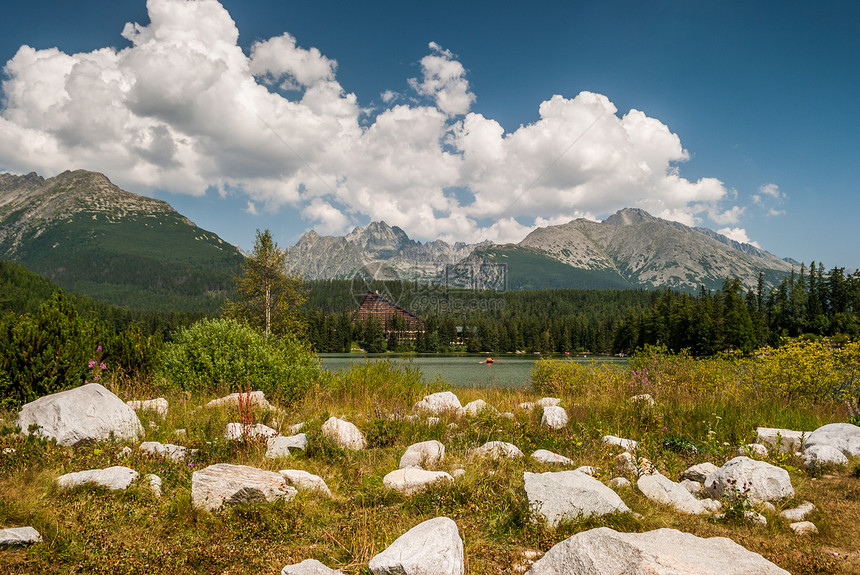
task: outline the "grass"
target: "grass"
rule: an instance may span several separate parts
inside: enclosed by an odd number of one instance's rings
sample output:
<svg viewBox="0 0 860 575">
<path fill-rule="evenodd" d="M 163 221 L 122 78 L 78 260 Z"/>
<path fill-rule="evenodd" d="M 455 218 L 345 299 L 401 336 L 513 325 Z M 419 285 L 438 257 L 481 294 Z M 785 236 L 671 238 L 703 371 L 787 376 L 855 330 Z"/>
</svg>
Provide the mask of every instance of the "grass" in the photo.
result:
<svg viewBox="0 0 860 575">
<path fill-rule="evenodd" d="M 169 395 L 170 409 L 165 419 L 141 413 L 147 440 L 182 444 L 197 451 L 182 464 L 143 454 L 133 444 L 131 455 L 122 455 L 123 442 L 109 442 L 71 448 L 20 435 L 9 426 L 16 414 L 0 413 L 6 424 L 0 436 L 0 527 L 31 525 L 42 534 L 44 543 L 23 549 L 0 550 L 0 573 L 244 573 L 279 573 L 282 567 L 311 557 L 348 574 L 367 574 L 368 561 L 418 522 L 445 514 L 456 522 L 464 542 L 468 574 L 511 573 L 527 551 L 543 552 L 572 534 L 601 525 L 628 532 L 670 527 L 705 537 L 726 536 L 796 575 L 820 573 L 860 573 L 860 461 L 845 468 L 807 471 L 793 455 L 776 456 L 770 461 L 789 470 L 796 493 L 795 499 L 777 504 L 777 511 L 807 499 L 818 507 L 811 518 L 821 532 L 817 537 L 795 537 L 779 514 L 766 512 L 768 527 L 680 514 L 650 501 L 631 488 L 619 494 L 640 519 L 628 514 L 564 523 L 554 531 L 531 520 L 523 484 L 523 472 L 558 470 L 530 459 L 496 462 L 472 458 L 471 450 L 489 440 L 511 441 L 528 454 L 541 447 L 572 458 L 576 465 L 600 466 L 599 480 L 609 481 L 617 449 L 601 443 L 602 434 L 612 434 L 640 441 L 642 452 L 661 472 L 674 479 L 688 466 L 708 460 L 720 465 L 753 436 L 756 425 L 809 429 L 848 417 L 840 403 L 790 403 L 739 392 L 715 394 L 672 391 L 667 383 L 655 391 L 655 409 L 632 406 L 626 399 L 633 394 L 623 373 L 596 375 L 585 389 L 573 382 L 557 389 L 572 420 L 564 430 L 550 431 L 540 426 L 540 409 L 530 412 L 516 407 L 543 395 L 528 389 L 453 389 L 463 404 L 478 398 L 515 416 L 512 420 L 487 412 L 469 418 L 445 417 L 436 425 L 409 418 L 412 405 L 426 393 L 443 389 L 444 383 L 422 384 L 419 373 L 390 364 L 368 364 L 319 384 L 302 401 L 279 413 L 254 410 L 254 421 L 282 427 L 305 421 L 309 448 L 277 462 L 264 458 L 265 445 L 222 440 L 226 422 L 238 420 L 236 408 L 199 409 L 212 397 Z M 217 462 L 241 463 L 271 470 L 301 468 L 324 478 L 335 496 L 329 499 L 302 492 L 291 502 L 257 505 L 213 515 L 191 508 L 190 479 L 193 471 Z M 447 447 L 440 470 L 466 469 L 464 478 L 409 497 L 382 488 L 382 477 L 394 469 L 408 444 L 436 438 Z M 141 481 L 121 493 L 86 487 L 60 493 L 53 480 L 62 473 L 119 464 L 162 477 L 164 496 L 157 500 Z M 330 415 L 345 417 L 362 428 L 371 445 L 360 453 L 341 450 L 324 440 L 319 428 Z M 157 397 L 159 390 L 127 381 L 114 389 L 121 397 L 130 390 L 136 398 Z"/>
</svg>

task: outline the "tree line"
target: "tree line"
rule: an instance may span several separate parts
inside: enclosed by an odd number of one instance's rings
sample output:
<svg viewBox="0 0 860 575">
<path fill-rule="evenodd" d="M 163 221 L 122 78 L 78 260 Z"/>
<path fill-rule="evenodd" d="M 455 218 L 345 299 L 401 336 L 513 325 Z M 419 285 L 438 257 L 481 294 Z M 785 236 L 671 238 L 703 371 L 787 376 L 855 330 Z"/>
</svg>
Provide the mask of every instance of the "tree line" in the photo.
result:
<svg viewBox="0 0 860 575">
<path fill-rule="evenodd" d="M 309 340 L 318 352 L 345 352 L 353 343 L 368 351 L 411 351 L 431 353 L 452 351 L 493 352 L 628 354 L 647 344 L 664 345 L 675 352 L 685 348 L 702 357 L 733 349 L 746 353 L 764 345 L 777 345 L 781 339 L 803 336 L 857 338 L 860 334 L 860 271 L 848 274 L 839 266 L 826 271 L 822 265 L 813 263 L 789 274 L 777 286 L 767 287 L 761 274 L 755 289 L 747 289 L 739 278 L 727 278 L 720 290 L 707 290 L 704 286 L 695 294 L 670 290 L 572 290 L 564 289 L 504 292 L 455 290 L 397 282 L 377 282 L 361 287 L 385 294 L 425 320 L 425 329 L 408 341 L 398 338 L 398 325 L 383 325 L 376 319 L 353 323 L 352 318 L 362 294 L 348 279 L 309 282 L 306 318 Z"/>
</svg>

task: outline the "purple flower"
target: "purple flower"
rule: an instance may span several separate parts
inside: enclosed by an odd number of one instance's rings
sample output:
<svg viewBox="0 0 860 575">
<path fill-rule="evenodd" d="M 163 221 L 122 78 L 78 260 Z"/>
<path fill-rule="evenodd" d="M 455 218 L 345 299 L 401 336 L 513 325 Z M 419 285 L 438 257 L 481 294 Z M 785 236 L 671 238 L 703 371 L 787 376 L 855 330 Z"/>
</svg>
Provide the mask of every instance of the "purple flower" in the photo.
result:
<svg viewBox="0 0 860 575">
<path fill-rule="evenodd" d="M 88 367 L 91 369 L 95 367 L 96 363 L 96 361 L 94 360 L 90 360 L 89 364 L 88 362 Z"/>
</svg>

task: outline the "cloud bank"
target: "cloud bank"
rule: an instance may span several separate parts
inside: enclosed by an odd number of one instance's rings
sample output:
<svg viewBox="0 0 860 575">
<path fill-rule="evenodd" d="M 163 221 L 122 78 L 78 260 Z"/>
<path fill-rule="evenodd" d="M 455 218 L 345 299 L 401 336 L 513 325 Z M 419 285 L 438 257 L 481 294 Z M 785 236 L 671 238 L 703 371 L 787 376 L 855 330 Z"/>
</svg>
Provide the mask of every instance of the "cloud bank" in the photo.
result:
<svg viewBox="0 0 860 575">
<path fill-rule="evenodd" d="M 585 91 L 570 99 L 556 94 L 539 105 L 539 120 L 507 133 L 497 121 L 472 111 L 476 98 L 469 85 L 467 71 L 452 52 L 432 41 L 421 63 L 421 77 L 406 80 L 411 93 L 385 90 L 382 110 L 362 109 L 355 94 L 345 92 L 337 79 L 337 63 L 314 48 L 302 48 L 289 33 L 255 43 L 246 55 L 238 44 L 239 31 L 226 9 L 214 0 L 148 0 L 149 25 L 127 24 L 122 33 L 131 46 L 70 55 L 56 49 L 38 50 L 23 45 L 6 65 L 0 121 L 0 168 L 20 173 L 34 170 L 47 175 L 80 167 L 104 172 L 124 188 L 142 193 L 160 190 L 201 196 L 210 187 L 246 198 L 249 211 L 293 209 L 320 232 L 339 233 L 370 218 L 400 226 L 419 239 L 518 241 L 534 226 L 561 223 L 577 217 L 595 218 L 625 207 L 642 207 L 655 215 L 693 225 L 706 217 L 722 225 L 737 224 L 744 209 L 726 204 L 733 196 L 717 178 L 686 180 L 677 167 L 689 157 L 678 136 L 660 121 L 634 109 L 621 115 L 607 96 Z M 780 192 L 771 184 L 759 190 L 761 199 L 778 200 Z M 726 228 L 734 238 L 749 241 L 743 227 Z"/>
</svg>

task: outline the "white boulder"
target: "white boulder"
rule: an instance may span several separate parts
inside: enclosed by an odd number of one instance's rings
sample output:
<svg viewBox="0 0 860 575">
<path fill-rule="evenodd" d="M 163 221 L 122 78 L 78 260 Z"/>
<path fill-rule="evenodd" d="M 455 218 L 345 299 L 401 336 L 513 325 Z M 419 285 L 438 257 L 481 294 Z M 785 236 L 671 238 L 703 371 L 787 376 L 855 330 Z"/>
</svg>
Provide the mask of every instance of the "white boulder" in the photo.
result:
<svg viewBox="0 0 860 575">
<path fill-rule="evenodd" d="M 638 573 L 647 573 L 651 575 L 789 575 L 788 571 L 783 570 L 756 553 L 750 551 L 731 540 L 723 537 L 703 538 L 672 529 L 665 528 L 643 533 L 621 533 L 606 527 L 602 527 L 579 533 L 555 545 L 541 559 L 537 560 L 526 575 L 622 575 Z"/>
<path fill-rule="evenodd" d="M 287 469 L 277 472 L 283 477 L 292 485 L 301 491 L 315 491 L 328 497 L 332 497 L 332 493 L 324 480 L 319 476 L 303 470 L 296 470 Z"/>
<path fill-rule="evenodd" d="M 286 480 L 278 473 L 247 466 L 221 463 L 209 466 L 192 474 L 191 493 L 191 501 L 193 507 L 210 511 L 217 511 L 225 507 L 262 502 L 271 502 L 281 499 L 289 501 L 297 494 L 296 488 L 286 485 Z"/>
<path fill-rule="evenodd" d="M 609 445 L 615 445 L 620 447 L 624 450 L 630 452 L 638 450 L 638 444 L 635 440 L 626 439 L 611 435 L 607 435 L 602 438 L 602 443 Z"/>
<path fill-rule="evenodd" d="M 307 446 L 307 435 L 303 433 L 299 433 L 288 437 L 280 436 L 270 438 L 267 442 L 267 450 L 265 456 L 272 459 L 287 457 L 290 455 L 290 449 L 298 449 L 305 450 Z"/>
<path fill-rule="evenodd" d="M 778 515 L 791 522 L 801 522 L 811 513 L 815 510 L 815 506 L 811 502 L 805 501 L 796 507 L 784 510 Z"/>
<path fill-rule="evenodd" d="M 800 449 L 803 442 L 804 435 L 808 436 L 808 432 L 797 431 L 788 429 L 761 427 L 756 427 L 757 437 L 756 442 L 762 444 L 766 444 L 778 449 L 782 453 L 790 453 Z"/>
<path fill-rule="evenodd" d="M 649 499 L 671 507 L 683 513 L 698 515 L 708 514 L 709 510 L 692 494 L 681 485 L 672 481 L 659 473 L 644 475 L 638 478 L 636 486 L 638 490 Z"/>
<path fill-rule="evenodd" d="M 818 428 L 809 435 L 804 443 L 804 450 L 817 445 L 829 445 L 837 449 L 847 456 L 852 457 L 860 456 L 860 426 L 855 425 L 848 423 L 831 423 Z"/>
<path fill-rule="evenodd" d="M 538 449 L 530 456 L 534 459 L 543 463 L 549 464 L 568 465 L 573 465 L 574 462 L 569 458 L 544 449 Z"/>
<path fill-rule="evenodd" d="M 253 392 L 233 393 L 223 397 L 212 400 L 205 405 L 204 408 L 227 407 L 238 409 L 240 402 L 240 395 L 242 401 L 248 401 L 251 406 L 255 406 L 267 410 L 274 410 L 275 408 L 265 397 L 264 392 L 260 391 L 251 391 Z"/>
<path fill-rule="evenodd" d="M 155 398 L 157 399 L 145 400 L 130 400 L 125 403 L 135 411 L 153 411 L 157 416 L 162 417 L 166 416 L 169 408 L 168 402 L 166 398 Z"/>
<path fill-rule="evenodd" d="M 172 444 L 164 444 L 153 441 L 151 442 L 143 442 L 140 446 L 140 451 L 160 456 L 175 462 L 180 462 L 185 460 L 187 451 L 185 447 Z"/>
<path fill-rule="evenodd" d="M 736 455 L 743 456 L 753 456 L 763 458 L 767 458 L 768 454 L 767 446 L 757 443 L 752 443 L 739 447 L 736 452 Z"/>
<path fill-rule="evenodd" d="M 103 469 L 95 469 L 65 474 L 58 477 L 57 480 L 58 487 L 62 490 L 70 489 L 80 485 L 89 484 L 93 484 L 107 488 L 111 490 L 125 490 L 137 479 L 139 475 L 135 470 L 122 466 L 114 466 Z"/>
<path fill-rule="evenodd" d="M 546 407 L 559 406 L 561 403 L 561 399 L 552 397 L 545 397 L 536 401 L 535 405 L 539 407 Z"/>
<path fill-rule="evenodd" d="M 818 444 L 809 447 L 802 452 L 802 457 L 805 463 L 808 468 L 826 465 L 838 465 L 836 466 L 848 465 L 849 461 L 842 451 L 831 445 L 823 444 Z"/>
<path fill-rule="evenodd" d="M 704 483 L 704 482 L 710 474 L 719 469 L 717 466 L 709 462 L 705 462 L 690 467 L 681 473 L 683 478 L 700 483 Z"/>
<path fill-rule="evenodd" d="M 28 434 L 31 425 L 37 425 L 36 434 L 46 438 L 56 439 L 57 443 L 64 446 L 72 446 L 80 443 L 104 440 L 114 437 L 118 439 L 136 441 L 143 435 L 143 428 L 135 411 L 114 394 L 99 384 L 91 383 L 69 390 L 46 396 L 24 405 L 17 418 L 16 425 L 21 428 L 23 433 Z"/>
<path fill-rule="evenodd" d="M 590 476 L 577 471 L 550 472 L 537 474 L 524 471 L 524 482 L 530 508 L 536 516 L 546 521 L 549 527 L 555 528 L 560 522 L 619 512 L 623 513 L 631 511 L 614 491 L 599 481 Z"/>
<path fill-rule="evenodd" d="M 568 415 L 565 409 L 559 406 L 548 406 L 543 408 L 543 412 L 541 421 L 541 425 L 548 427 L 551 429 L 562 429 L 568 424 Z"/>
<path fill-rule="evenodd" d="M 365 448 L 367 444 L 365 437 L 358 427 L 350 422 L 334 417 L 330 417 L 322 426 L 322 432 L 324 436 L 341 448 L 355 451 L 359 451 Z"/>
<path fill-rule="evenodd" d="M 229 440 L 238 441 L 245 439 L 268 439 L 279 435 L 276 430 L 263 424 L 246 425 L 237 422 L 227 423 L 227 428 L 225 434 L 225 438 Z"/>
<path fill-rule="evenodd" d="M 157 475 L 153 474 L 147 474 L 143 479 L 145 483 L 149 486 L 151 492 L 156 499 L 160 499 L 162 495 L 162 482 L 161 478 Z"/>
<path fill-rule="evenodd" d="M 430 471 L 415 467 L 410 467 L 399 469 L 386 474 L 383 479 L 383 487 L 395 490 L 409 496 L 414 493 L 425 489 L 434 483 L 442 481 L 453 482 L 454 478 L 448 473 L 441 471 Z"/>
<path fill-rule="evenodd" d="M 793 496 L 794 492 L 788 472 L 783 469 L 766 462 L 754 460 L 743 456 L 738 456 L 729 461 L 716 471 L 709 475 L 704 484 L 706 491 L 712 499 L 720 499 L 725 495 L 733 499 L 746 497 L 752 505 Z"/>
<path fill-rule="evenodd" d="M 457 526 L 450 518 L 438 517 L 421 523 L 411 529 L 397 539 L 385 550 L 371 559 L 368 566 L 373 575 L 464 575 L 465 569 L 464 547 Z"/>
<path fill-rule="evenodd" d="M 433 415 L 440 415 L 446 412 L 459 410 L 462 406 L 455 393 L 448 391 L 432 393 L 428 395 L 414 405 L 414 410 L 427 412 Z"/>
<path fill-rule="evenodd" d="M 29 545 L 35 543 L 41 542 L 42 538 L 38 531 L 32 527 L 29 526 L 25 527 L 0 529 L 0 547 L 13 547 Z"/>
<path fill-rule="evenodd" d="M 413 444 L 408 447 L 399 462 L 399 468 L 414 467 L 430 467 L 438 465 L 443 459 L 445 454 L 445 448 L 443 444 L 436 440 L 431 440 Z"/>
<path fill-rule="evenodd" d="M 818 529 L 813 523 L 806 521 L 802 521 L 789 524 L 790 529 L 797 535 L 814 535 L 819 533 Z"/>
<path fill-rule="evenodd" d="M 497 460 L 508 458 L 520 458 L 524 457 L 523 452 L 517 447 L 510 443 L 499 441 L 491 441 L 484 444 L 480 447 L 473 450 L 473 455 L 480 457 L 486 457 Z"/>
<path fill-rule="evenodd" d="M 482 399 L 478 399 L 473 401 L 458 409 L 457 412 L 459 416 L 474 416 L 481 412 L 481 411 L 488 410 L 497 414 L 498 412 L 495 408 Z"/>
<path fill-rule="evenodd" d="M 281 571 L 281 575 L 344 575 L 341 571 L 334 570 L 326 566 L 322 563 L 313 559 L 307 559 L 297 564 L 285 566 Z"/>
</svg>

